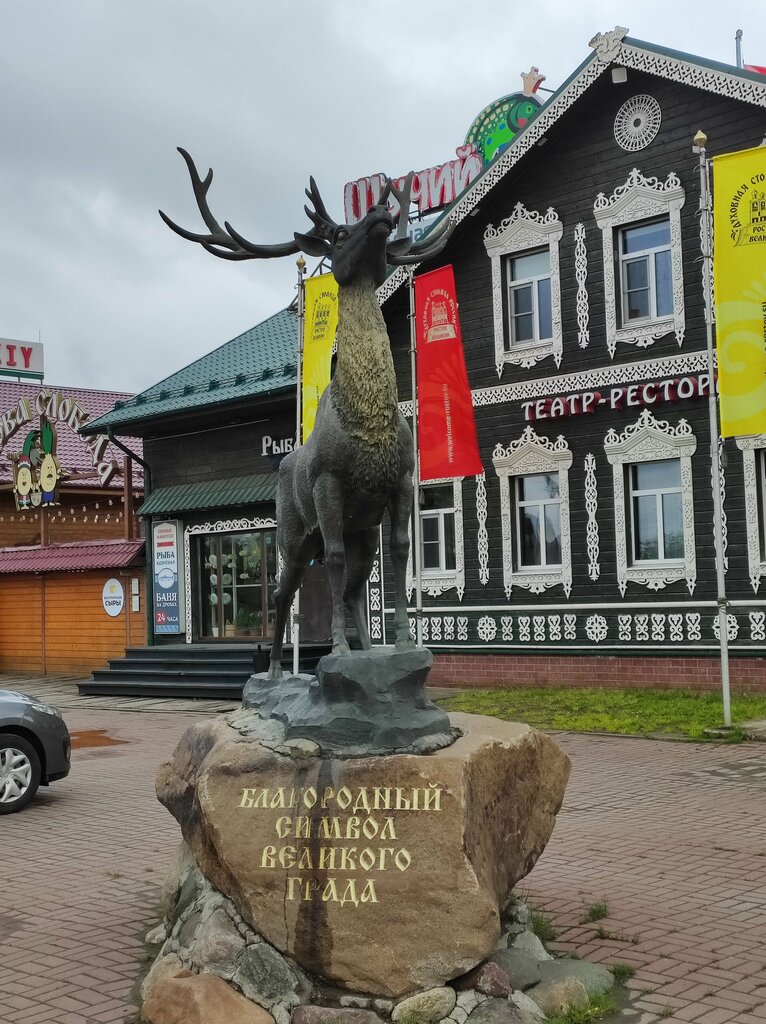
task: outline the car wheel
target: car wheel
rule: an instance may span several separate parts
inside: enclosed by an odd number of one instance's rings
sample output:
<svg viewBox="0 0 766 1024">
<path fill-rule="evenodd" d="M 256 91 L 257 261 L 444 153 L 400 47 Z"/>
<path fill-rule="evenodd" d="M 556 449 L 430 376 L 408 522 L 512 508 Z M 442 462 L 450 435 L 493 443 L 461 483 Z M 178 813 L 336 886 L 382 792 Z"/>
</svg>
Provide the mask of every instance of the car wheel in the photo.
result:
<svg viewBox="0 0 766 1024">
<path fill-rule="evenodd" d="M 18 811 L 28 804 L 34 796 L 39 786 L 41 778 L 41 765 L 38 753 L 29 741 L 13 734 L 0 733 L 0 814 L 6 814 Z"/>
</svg>

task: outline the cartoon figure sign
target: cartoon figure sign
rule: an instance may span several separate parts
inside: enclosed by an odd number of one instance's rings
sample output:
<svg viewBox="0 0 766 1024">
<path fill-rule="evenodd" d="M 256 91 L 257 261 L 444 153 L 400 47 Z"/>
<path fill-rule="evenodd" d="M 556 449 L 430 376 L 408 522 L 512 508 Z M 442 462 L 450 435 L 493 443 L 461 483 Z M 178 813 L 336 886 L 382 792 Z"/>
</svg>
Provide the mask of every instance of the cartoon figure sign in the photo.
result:
<svg viewBox="0 0 766 1024">
<path fill-rule="evenodd" d="M 32 460 L 34 455 L 36 461 L 37 450 L 35 447 L 36 431 L 31 431 L 27 436 L 24 442 L 22 453 L 16 453 L 10 456 L 13 462 L 13 490 L 15 497 L 17 510 L 29 509 L 31 505 L 40 505 L 40 497 L 39 486 L 35 474 Z"/>
<path fill-rule="evenodd" d="M 43 420 L 39 430 L 30 431 L 25 439 L 21 453 L 10 453 L 9 457 L 13 463 L 13 489 L 15 496 L 17 510 L 24 510 L 33 507 L 56 505 L 56 489 L 60 480 L 69 475 L 62 467 L 55 453 L 56 445 L 56 430 L 50 422 Z"/>
</svg>

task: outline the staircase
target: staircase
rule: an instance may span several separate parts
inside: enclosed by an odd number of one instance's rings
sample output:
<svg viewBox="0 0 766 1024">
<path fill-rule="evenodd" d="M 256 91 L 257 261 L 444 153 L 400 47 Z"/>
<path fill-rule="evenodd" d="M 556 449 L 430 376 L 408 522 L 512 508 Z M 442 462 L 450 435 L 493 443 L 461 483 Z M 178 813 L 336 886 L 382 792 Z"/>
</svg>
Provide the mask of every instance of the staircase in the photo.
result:
<svg viewBox="0 0 766 1024">
<path fill-rule="evenodd" d="M 110 660 L 108 668 L 94 671 L 91 679 L 78 684 L 79 694 L 98 696 L 123 696 L 240 699 L 244 685 L 254 671 L 264 671 L 268 664 L 269 648 L 263 644 L 259 655 L 256 645 L 232 644 L 204 645 L 198 644 L 170 644 L 150 647 L 127 648 L 124 658 Z M 302 646 L 300 650 L 300 672 L 313 672 L 320 657 L 331 650 L 329 644 Z M 285 647 L 282 663 L 286 671 L 292 671 L 292 648 Z"/>
</svg>

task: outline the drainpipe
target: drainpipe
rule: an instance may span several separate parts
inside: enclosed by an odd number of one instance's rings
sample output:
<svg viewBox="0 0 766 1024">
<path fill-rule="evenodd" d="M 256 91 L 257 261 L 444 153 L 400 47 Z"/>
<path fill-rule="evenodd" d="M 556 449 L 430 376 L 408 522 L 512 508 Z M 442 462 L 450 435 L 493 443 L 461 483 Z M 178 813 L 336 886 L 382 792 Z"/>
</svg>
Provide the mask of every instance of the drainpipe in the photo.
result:
<svg viewBox="0 0 766 1024">
<path fill-rule="evenodd" d="M 110 442 L 128 458 L 136 461 L 141 465 L 144 475 L 144 499 L 150 495 L 152 489 L 151 482 L 151 469 L 145 460 L 135 452 L 131 450 L 114 436 L 113 427 L 107 427 L 107 436 Z M 153 608 L 154 586 L 153 573 L 147 570 L 145 579 L 146 621 L 147 646 L 155 646 Z M 151 528 L 147 533 L 145 540 L 147 552 L 147 562 L 150 571 L 153 564 L 152 533 Z"/>
</svg>

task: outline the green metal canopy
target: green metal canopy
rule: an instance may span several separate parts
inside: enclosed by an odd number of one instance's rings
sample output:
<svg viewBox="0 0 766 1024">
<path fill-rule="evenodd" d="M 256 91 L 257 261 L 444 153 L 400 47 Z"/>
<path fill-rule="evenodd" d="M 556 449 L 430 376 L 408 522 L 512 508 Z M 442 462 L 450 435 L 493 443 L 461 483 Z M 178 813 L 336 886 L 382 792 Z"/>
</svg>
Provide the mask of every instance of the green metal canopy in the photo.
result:
<svg viewBox="0 0 766 1024">
<path fill-rule="evenodd" d="M 138 511 L 141 516 L 168 514 L 224 507 L 241 506 L 261 502 L 273 502 L 276 496 L 278 472 L 253 475 L 156 488 Z"/>
</svg>

